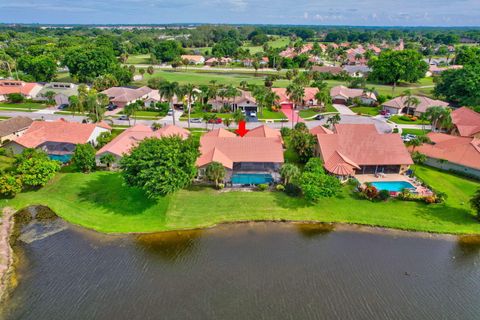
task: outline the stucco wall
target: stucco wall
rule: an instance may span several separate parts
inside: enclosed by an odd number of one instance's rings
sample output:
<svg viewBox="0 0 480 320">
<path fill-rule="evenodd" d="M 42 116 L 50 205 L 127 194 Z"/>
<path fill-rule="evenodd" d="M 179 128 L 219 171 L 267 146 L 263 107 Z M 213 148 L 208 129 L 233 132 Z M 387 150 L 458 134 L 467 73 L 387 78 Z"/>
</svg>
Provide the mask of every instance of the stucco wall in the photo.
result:
<svg viewBox="0 0 480 320">
<path fill-rule="evenodd" d="M 436 159 L 431 158 L 427 158 L 425 164 L 444 170 L 449 171 L 454 171 L 459 173 L 468 175 L 473 176 L 480 179 L 480 170 L 449 162 L 443 162 Z"/>
</svg>

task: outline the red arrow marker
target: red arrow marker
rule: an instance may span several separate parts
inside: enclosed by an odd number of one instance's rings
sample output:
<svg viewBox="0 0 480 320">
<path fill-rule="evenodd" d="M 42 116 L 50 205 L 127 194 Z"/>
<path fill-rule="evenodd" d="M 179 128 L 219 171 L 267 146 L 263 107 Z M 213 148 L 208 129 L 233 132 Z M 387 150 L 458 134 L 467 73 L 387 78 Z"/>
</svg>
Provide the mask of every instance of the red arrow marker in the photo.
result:
<svg viewBox="0 0 480 320">
<path fill-rule="evenodd" d="M 238 125 L 239 125 L 238 129 L 235 132 L 241 137 L 243 137 L 249 130 L 246 129 L 246 122 L 244 121 L 240 121 Z"/>
</svg>

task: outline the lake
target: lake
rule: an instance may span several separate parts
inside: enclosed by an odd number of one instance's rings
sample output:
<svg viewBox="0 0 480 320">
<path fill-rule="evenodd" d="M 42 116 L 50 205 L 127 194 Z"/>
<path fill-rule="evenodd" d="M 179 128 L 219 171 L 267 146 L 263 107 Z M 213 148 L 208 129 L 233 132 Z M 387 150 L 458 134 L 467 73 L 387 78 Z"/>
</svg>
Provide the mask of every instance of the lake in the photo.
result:
<svg viewBox="0 0 480 320">
<path fill-rule="evenodd" d="M 324 226 L 270 223 L 227 225 L 208 230 L 145 235 L 111 236 L 97 233 L 63 223 L 54 224 L 39 230 L 35 228 L 27 230 L 17 242 L 16 250 L 22 261 L 18 268 L 19 284 L 4 307 L 3 317 L 9 319 L 283 319 L 480 319 L 480 245 L 450 237 L 412 237 L 397 233 L 333 231 Z"/>
</svg>

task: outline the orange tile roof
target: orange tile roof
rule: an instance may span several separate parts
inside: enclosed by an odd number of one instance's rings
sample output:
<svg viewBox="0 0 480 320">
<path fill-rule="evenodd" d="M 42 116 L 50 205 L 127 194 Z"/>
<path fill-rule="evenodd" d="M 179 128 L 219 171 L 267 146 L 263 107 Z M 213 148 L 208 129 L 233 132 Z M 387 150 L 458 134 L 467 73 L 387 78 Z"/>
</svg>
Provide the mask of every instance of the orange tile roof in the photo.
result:
<svg viewBox="0 0 480 320">
<path fill-rule="evenodd" d="M 22 136 L 15 140 L 16 143 L 28 148 L 34 148 L 46 142 L 59 142 L 77 144 L 83 144 L 88 142 L 96 127 L 105 127 L 97 124 L 87 124 L 72 122 L 68 122 L 64 120 L 59 120 L 57 121 L 50 122 L 42 121 L 34 121 Z"/>
<path fill-rule="evenodd" d="M 216 134 L 206 134 L 201 137 L 200 142 L 200 149 L 201 155 L 197 160 L 197 166 L 201 167 L 215 161 L 220 162 L 226 168 L 232 169 L 235 162 L 259 162 L 284 163 L 282 142 L 277 138 L 247 137 L 248 136 L 240 137 L 235 135 L 231 136 L 230 134 L 221 136 L 219 133 L 224 129 L 217 129 Z"/>
<path fill-rule="evenodd" d="M 471 109 L 466 107 L 462 107 L 453 111 L 451 114 L 452 122 L 456 127 L 460 135 L 465 137 L 472 136 L 480 132 L 480 114 Z"/>
<path fill-rule="evenodd" d="M 353 98 L 365 96 L 374 100 L 376 100 L 376 98 L 375 94 L 371 92 L 367 93 L 366 93 L 361 89 L 354 89 L 345 87 L 346 86 L 341 86 L 336 86 L 330 89 L 330 95 L 333 97 L 337 96 L 341 96 L 347 99 L 349 98 Z"/>
<path fill-rule="evenodd" d="M 288 103 L 292 103 L 289 98 L 287 93 L 287 89 L 285 88 L 272 88 L 272 91 L 276 93 L 279 97 L 279 98 L 281 98 L 276 101 L 281 104 Z M 315 100 L 315 96 L 318 91 L 318 88 L 308 87 L 306 87 L 304 91 L 304 101 Z"/>
<path fill-rule="evenodd" d="M 439 100 L 437 100 L 422 96 L 413 96 L 418 99 L 420 103 L 419 104 L 415 109 L 416 112 L 420 112 L 422 113 L 426 112 L 427 109 L 434 106 L 447 107 L 449 104 L 446 102 Z M 406 96 L 400 96 L 385 102 L 383 105 L 388 107 L 398 109 L 402 109 L 405 107 L 405 103 L 404 103 L 407 98 Z M 412 109 L 414 108 L 412 105 Z"/>
<path fill-rule="evenodd" d="M 321 125 L 318 126 L 313 128 L 309 130 L 311 134 L 315 135 L 320 134 L 333 134 L 333 131 Z"/>
<path fill-rule="evenodd" d="M 250 137 L 269 138 L 273 138 L 278 139 L 282 142 L 282 137 L 280 131 L 269 127 L 265 125 L 263 125 L 248 131 L 245 135 L 245 137 Z"/>
<path fill-rule="evenodd" d="M 156 131 L 147 126 L 141 125 L 136 125 L 136 126 L 128 128 L 99 150 L 96 155 L 99 155 L 108 152 L 120 156 L 129 153 L 131 149 L 147 138 L 151 138 L 155 137 L 159 138 L 164 137 L 178 135 L 185 139 L 190 135 L 189 131 L 185 129 L 171 125 L 163 127 Z"/>
<path fill-rule="evenodd" d="M 0 95 L 5 95 L 13 93 L 19 93 L 23 95 L 30 95 L 31 91 L 36 87 L 41 85 L 34 83 L 30 83 L 21 81 L 11 80 L 0 80 Z"/>
<path fill-rule="evenodd" d="M 416 148 L 415 150 L 429 157 L 441 160 L 446 160 L 453 163 L 476 169 L 480 169 L 480 140 L 475 138 L 454 136 L 441 133 L 430 133 L 427 135 L 434 144 L 424 144 Z"/>
<path fill-rule="evenodd" d="M 317 134 L 317 138 L 322 158 L 325 162 L 325 169 L 334 174 L 340 174 L 340 172 L 352 172 L 354 168 L 365 165 L 406 165 L 413 164 L 411 157 L 398 134 L 379 134 L 374 125 L 358 124 L 339 124 L 335 126 L 335 133 L 331 134 Z"/>
<path fill-rule="evenodd" d="M 221 128 L 213 130 L 212 130 L 204 134 L 203 137 L 236 137 L 236 134 L 229 131 L 225 129 Z"/>
</svg>

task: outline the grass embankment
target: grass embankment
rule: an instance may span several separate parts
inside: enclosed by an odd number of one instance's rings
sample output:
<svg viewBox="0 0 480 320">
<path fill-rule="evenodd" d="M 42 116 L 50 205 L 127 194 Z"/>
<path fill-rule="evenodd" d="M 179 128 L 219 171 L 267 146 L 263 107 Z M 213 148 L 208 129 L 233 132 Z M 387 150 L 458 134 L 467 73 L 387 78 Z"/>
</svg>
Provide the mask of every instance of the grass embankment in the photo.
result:
<svg viewBox="0 0 480 320">
<path fill-rule="evenodd" d="M 473 181 L 425 167 L 419 167 L 416 171 L 420 177 L 436 189 L 447 193 L 449 197 L 444 204 L 427 205 L 422 203 L 391 200 L 387 202 L 373 202 L 355 199 L 349 187 L 344 187 L 340 195 L 334 198 L 322 199 L 317 205 L 311 205 L 300 198 L 291 198 L 280 192 L 220 192 L 207 188 L 191 188 L 156 201 L 147 199 L 141 191 L 124 186 L 120 173 L 100 172 L 89 174 L 74 173 L 59 174 L 45 187 L 39 191 L 22 193 L 12 200 L 0 200 L 0 206 L 12 206 L 18 209 L 33 204 L 41 204 L 49 206 L 59 215 L 73 223 L 104 232 L 149 232 L 206 227 L 219 223 L 252 220 L 304 220 L 351 223 L 411 230 L 446 233 L 480 234 L 480 226 L 468 204 L 468 200 L 480 184 Z"/>
</svg>

